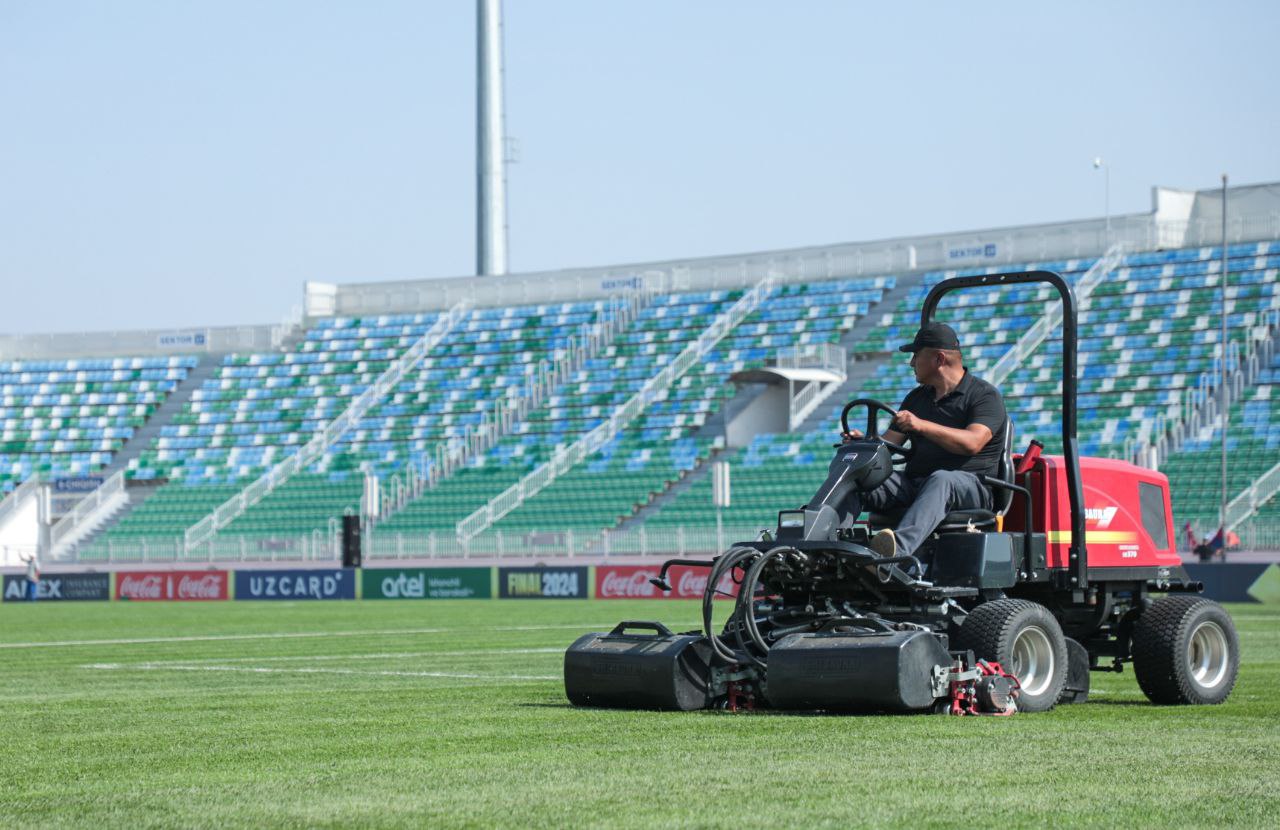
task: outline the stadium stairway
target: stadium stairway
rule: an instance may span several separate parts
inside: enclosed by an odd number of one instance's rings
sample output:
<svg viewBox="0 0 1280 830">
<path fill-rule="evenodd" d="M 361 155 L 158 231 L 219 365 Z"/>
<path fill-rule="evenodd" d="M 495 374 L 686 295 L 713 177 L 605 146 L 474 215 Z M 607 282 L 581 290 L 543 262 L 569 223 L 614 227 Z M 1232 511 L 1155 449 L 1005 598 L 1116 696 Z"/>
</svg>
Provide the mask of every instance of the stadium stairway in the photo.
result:
<svg viewBox="0 0 1280 830">
<path fill-rule="evenodd" d="M 843 333 L 838 343 L 851 355 L 846 381 L 832 393 L 830 399 L 836 406 L 821 405 L 797 427 L 797 433 L 808 433 L 829 430 L 835 434 L 835 423 L 841 409 L 881 366 L 894 358 L 894 352 L 872 353 L 856 350 L 855 346 L 890 319 L 891 313 L 870 313 L 859 318 L 849 330 Z M 625 532 L 638 529 L 646 521 L 692 488 L 702 488 L 715 461 L 736 457 L 738 452 L 717 446 L 708 456 L 702 459 L 683 477 L 645 503 L 638 504 L 632 516 L 624 517 L 612 531 Z M 725 403 L 719 412 L 695 434 L 697 438 L 711 440 L 723 436 L 726 422 L 763 392 L 763 386 L 743 388 Z M 898 277 L 895 286 L 884 294 L 876 309 L 896 309 L 923 281 L 925 271 Z M 820 482 L 819 476 L 814 483 L 815 488 Z M 706 509 L 712 510 L 709 500 Z"/>
<path fill-rule="evenodd" d="M 892 355 L 864 355 L 850 364 L 846 380 L 832 394 L 829 400 L 834 406 L 826 405 L 820 406 L 795 428 L 797 433 L 804 433 L 828 431 L 834 437 L 838 431 L 837 424 L 840 412 L 848 401 L 854 399 L 869 379 L 877 373 L 881 366 L 895 359 Z M 865 418 L 865 411 L 850 414 L 857 419 Z M 885 404 L 896 407 L 899 401 L 886 399 Z M 880 424 L 884 426 L 888 416 L 882 416 Z"/>
<path fill-rule="evenodd" d="M 166 399 L 134 433 L 101 474 L 106 479 L 120 470 L 128 468 L 130 462 L 153 445 L 157 436 L 186 407 L 192 396 L 217 370 L 226 355 L 219 353 L 200 356 L 197 364 L 175 388 Z M 155 481 L 127 480 L 126 499 L 117 510 L 104 517 L 76 543 L 79 548 L 87 548 L 104 533 L 110 530 L 150 497 L 165 480 Z"/>
<path fill-rule="evenodd" d="M 115 455 L 111 463 L 102 472 L 103 477 L 108 477 L 121 469 L 127 468 L 130 462 L 153 444 L 156 437 L 160 435 L 162 428 L 170 423 L 176 415 L 182 411 L 196 390 L 217 371 L 223 359 L 223 354 L 202 355 L 197 364 L 175 388 L 161 405 L 156 409 L 142 426 L 138 428 Z"/>
<path fill-rule="evenodd" d="M 843 335 L 839 343 L 851 353 L 869 354 L 866 350 L 857 347 L 864 342 L 876 343 L 872 333 L 894 322 L 894 314 L 910 308 L 910 299 L 921 293 L 920 289 L 928 272 L 920 271 L 903 276 L 899 276 L 894 287 L 886 292 L 877 307 L 879 313 L 868 314 L 859 319 L 851 329 Z M 917 305 L 916 309 L 917 319 L 919 310 Z M 874 347 L 870 353 L 875 354 Z"/>
<path fill-rule="evenodd" d="M 82 536 L 75 544 L 77 550 L 86 550 L 92 548 L 97 540 L 117 525 L 158 491 L 165 482 L 161 480 L 148 480 L 144 481 L 128 480 L 126 484 L 127 499 L 120 508 L 102 519 L 98 524 Z"/>
<path fill-rule="evenodd" d="M 732 372 L 746 367 L 763 365 L 781 348 L 812 343 L 835 343 L 861 319 L 881 305 L 885 290 L 897 286 L 895 275 L 785 284 L 723 340 L 702 364 L 701 371 L 693 370 L 685 377 L 698 391 L 696 417 L 691 423 L 693 396 L 657 402 L 636 429 L 628 429 L 616 451 L 588 459 L 493 524 L 494 530 L 507 533 L 571 526 L 576 532 L 598 536 L 664 492 L 710 455 L 710 447 L 691 434 L 712 419 L 725 397 L 721 392 Z M 667 456 L 666 446 L 671 447 L 670 463 L 660 462 L 665 472 L 646 463 Z M 588 495 L 589 510 L 581 506 Z"/>
</svg>

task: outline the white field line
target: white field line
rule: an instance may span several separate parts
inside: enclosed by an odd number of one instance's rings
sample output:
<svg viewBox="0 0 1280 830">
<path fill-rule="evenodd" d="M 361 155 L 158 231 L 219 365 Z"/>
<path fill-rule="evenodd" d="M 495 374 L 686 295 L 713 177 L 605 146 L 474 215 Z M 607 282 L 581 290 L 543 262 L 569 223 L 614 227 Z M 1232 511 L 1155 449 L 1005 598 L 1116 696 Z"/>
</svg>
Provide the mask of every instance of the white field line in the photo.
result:
<svg viewBox="0 0 1280 830">
<path fill-rule="evenodd" d="M 206 664 L 249 662 L 312 661 L 361 660 L 391 660 L 399 658 L 475 657 L 517 655 L 550 654 L 564 654 L 565 647 L 549 647 L 543 648 L 491 649 L 480 649 L 460 651 L 403 652 L 385 653 L 366 653 L 335 655 L 306 655 L 208 658 L 146 661 L 146 665 L 151 666 Z"/>
<path fill-rule="evenodd" d="M 294 639 L 330 637 L 392 636 L 429 634 L 516 631 L 565 630 L 578 629 L 584 633 L 593 629 L 610 630 L 615 623 L 599 624 L 565 624 L 518 626 L 482 626 L 458 628 L 437 628 L 337 631 L 327 631 L 218 635 L 208 635 L 115 639 L 0 643 L 0 649 L 40 648 L 109 645 L 115 645 L 252 640 Z M 695 623 L 675 624 L 677 628 Z"/>
<path fill-rule="evenodd" d="M 161 665 L 145 663 L 133 664 L 101 663 L 82 666 L 87 669 L 114 671 L 191 671 L 234 672 L 268 674 L 325 674 L 404 677 L 451 679 L 541 682 L 561 679 L 561 675 L 503 675 L 449 672 L 341 669 L 337 668 L 311 668 L 307 667 L 287 668 L 252 666 L 204 665 L 198 663 L 185 665 Z"/>
</svg>

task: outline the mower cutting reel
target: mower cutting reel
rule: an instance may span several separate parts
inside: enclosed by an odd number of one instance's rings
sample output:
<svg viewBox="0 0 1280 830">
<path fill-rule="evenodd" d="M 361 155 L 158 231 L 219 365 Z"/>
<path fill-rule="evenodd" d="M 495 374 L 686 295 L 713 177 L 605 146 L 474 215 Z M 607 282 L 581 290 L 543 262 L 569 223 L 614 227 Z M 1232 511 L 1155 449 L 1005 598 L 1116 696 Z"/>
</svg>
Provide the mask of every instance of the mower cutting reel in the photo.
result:
<svg viewBox="0 0 1280 830">
<path fill-rule="evenodd" d="M 1007 441 L 998 476 L 985 477 L 997 510 L 950 513 L 914 554 L 882 558 L 868 546 L 873 528 L 847 512 L 851 493 L 876 488 L 911 450 L 884 440 L 876 426 L 876 411 L 894 411 L 879 400 L 860 399 L 847 403 L 840 420 L 846 434 L 851 408 L 867 407 L 868 421 L 864 436 L 838 444 L 825 480 L 807 505 L 779 512 L 777 528 L 752 542 L 740 543 L 711 560 L 669 560 L 653 582 L 669 591 L 668 571 L 675 565 L 707 568 L 700 629 L 676 634 L 657 622 L 625 621 L 610 632 L 583 635 L 565 653 L 565 692 L 575 705 L 654 709 L 751 708 L 1007 715 L 1087 700 L 1090 671 L 1119 671 L 1131 661 L 1143 692 L 1155 703 L 1220 703 L 1228 698 L 1239 668 L 1239 646 L 1233 623 L 1221 605 L 1195 595 L 1203 586 L 1188 579 L 1175 548 L 1167 477 L 1153 471 L 1109 459 L 1079 458 L 1076 439 L 1076 305 L 1069 285 L 1050 271 L 959 277 L 937 284 L 926 299 L 921 322 L 926 325 L 943 294 L 968 286 L 1045 282 L 1056 287 L 1063 300 L 1062 456 L 1041 455 L 1038 441 L 1016 456 Z M 727 578 L 736 589 L 726 622 L 714 625 L 718 589 Z"/>
</svg>

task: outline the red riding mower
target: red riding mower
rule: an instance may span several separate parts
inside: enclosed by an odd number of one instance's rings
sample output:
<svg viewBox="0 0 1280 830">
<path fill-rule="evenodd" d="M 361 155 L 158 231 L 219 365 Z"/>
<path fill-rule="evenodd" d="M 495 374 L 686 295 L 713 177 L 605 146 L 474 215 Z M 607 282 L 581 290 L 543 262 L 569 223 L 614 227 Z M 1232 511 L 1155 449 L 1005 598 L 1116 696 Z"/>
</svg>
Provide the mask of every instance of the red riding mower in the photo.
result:
<svg viewBox="0 0 1280 830">
<path fill-rule="evenodd" d="M 851 401 L 840 416 L 846 432 L 851 408 L 868 408 L 866 436 L 839 445 L 823 486 L 804 508 L 780 511 L 776 531 L 734 546 L 712 560 L 669 560 L 653 582 L 665 590 L 672 565 L 708 567 L 701 629 L 676 635 L 659 622 L 625 621 L 609 632 L 583 635 L 565 655 L 565 687 L 574 705 L 681 710 L 762 707 L 791 710 L 939 711 L 960 714 L 1034 712 L 1087 699 L 1090 671 L 1119 671 L 1130 661 L 1145 696 L 1158 704 L 1204 704 L 1224 702 L 1235 683 L 1240 658 L 1233 620 L 1218 603 L 1197 596 L 1203 586 L 1189 579 L 1176 552 L 1167 477 L 1114 459 L 1079 458 L 1076 437 L 1076 305 L 1072 289 L 1057 273 L 1041 271 L 955 278 L 934 286 L 925 301 L 920 320 L 927 325 L 944 294 L 961 288 L 1047 281 L 1063 297 L 1063 456 L 1043 456 L 1036 441 L 1021 455 L 1012 454 L 1010 427 L 999 475 L 985 480 L 995 496 L 994 509 L 952 512 L 915 554 L 883 558 L 868 547 L 869 534 L 894 518 L 871 514 L 869 525 L 857 525 L 839 509 L 851 490 L 871 490 L 890 475 L 894 461 L 910 451 L 880 437 L 875 417 L 886 405 L 867 399 Z M 726 575 L 738 587 L 730 617 L 718 634 L 712 623 L 716 595 Z"/>
</svg>

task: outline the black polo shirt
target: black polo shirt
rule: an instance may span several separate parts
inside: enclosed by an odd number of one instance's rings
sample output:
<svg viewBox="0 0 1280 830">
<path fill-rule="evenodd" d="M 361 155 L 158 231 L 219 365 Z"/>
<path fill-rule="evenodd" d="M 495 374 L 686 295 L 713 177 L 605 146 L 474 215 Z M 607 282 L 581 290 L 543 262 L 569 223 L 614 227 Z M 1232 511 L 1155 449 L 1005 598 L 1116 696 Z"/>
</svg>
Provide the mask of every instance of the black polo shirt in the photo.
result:
<svg viewBox="0 0 1280 830">
<path fill-rule="evenodd" d="M 973 376 L 967 369 L 957 387 L 935 402 L 935 389 L 926 385 L 918 386 L 907 395 L 900 407 L 923 419 L 945 426 L 962 430 L 975 423 L 985 425 L 992 431 L 992 438 L 977 455 L 971 456 L 953 453 L 919 435 L 910 435 L 914 453 L 904 470 L 909 478 L 922 478 L 937 470 L 963 470 L 979 475 L 996 475 L 1005 437 L 1006 411 L 1001 394 L 993 385 Z"/>
</svg>

